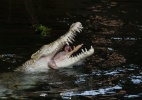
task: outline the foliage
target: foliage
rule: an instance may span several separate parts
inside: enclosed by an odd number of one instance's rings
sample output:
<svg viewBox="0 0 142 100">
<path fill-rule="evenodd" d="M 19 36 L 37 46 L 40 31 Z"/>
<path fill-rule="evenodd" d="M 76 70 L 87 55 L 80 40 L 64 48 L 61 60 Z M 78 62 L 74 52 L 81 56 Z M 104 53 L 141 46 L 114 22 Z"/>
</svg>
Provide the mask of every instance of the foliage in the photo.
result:
<svg viewBox="0 0 142 100">
<path fill-rule="evenodd" d="M 34 29 L 35 27 L 35 32 L 39 32 L 41 34 L 39 35 L 45 36 L 49 35 L 51 32 L 51 28 L 49 28 L 40 24 L 33 25 Z"/>
</svg>

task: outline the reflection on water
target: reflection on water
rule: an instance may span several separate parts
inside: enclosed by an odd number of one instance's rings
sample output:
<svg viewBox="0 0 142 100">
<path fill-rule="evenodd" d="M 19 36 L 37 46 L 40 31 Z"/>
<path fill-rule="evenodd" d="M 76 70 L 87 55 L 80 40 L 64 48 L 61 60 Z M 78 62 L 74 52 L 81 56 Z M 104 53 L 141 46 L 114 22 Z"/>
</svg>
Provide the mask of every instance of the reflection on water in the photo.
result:
<svg viewBox="0 0 142 100">
<path fill-rule="evenodd" d="M 0 44 L 0 66 L 1 70 L 0 79 L 0 98 L 7 99 L 73 99 L 71 100 L 85 99 L 89 100 L 96 99 L 112 99 L 116 100 L 125 99 L 142 99 L 142 65 L 141 61 L 142 51 L 142 41 L 141 43 L 142 35 L 141 36 L 142 28 L 142 19 L 141 1 L 123 0 L 125 1 L 115 0 L 75 0 L 61 0 L 63 1 L 55 0 L 40 0 L 34 1 L 32 6 L 29 3 L 28 7 L 33 7 L 25 9 L 25 2 L 19 2 L 12 0 L 2 1 L 4 5 L 0 11 L 1 14 L 0 19 L 0 26 L 1 31 Z M 40 48 L 43 44 L 49 43 L 57 38 L 62 34 L 67 31 L 70 24 L 77 21 L 83 22 L 84 29 L 82 33 L 78 35 L 75 44 L 76 45 L 83 42 L 86 47 L 91 43 L 96 49 L 95 54 L 91 57 L 87 59 L 84 65 L 81 65 L 71 69 L 49 70 L 47 73 L 31 74 L 30 75 L 18 73 L 13 72 L 14 69 L 23 63 L 29 58 L 31 54 Z M 39 23 L 45 24 L 53 28 L 53 32 L 56 32 L 50 36 L 45 38 L 41 38 L 38 36 L 34 36 L 34 33 L 30 27 L 30 21 L 35 21 L 31 19 L 26 11 L 32 9 L 34 16 Z M 9 8 L 7 8 L 6 4 L 10 4 Z"/>
<path fill-rule="evenodd" d="M 138 38 L 132 37 L 128 37 L 124 38 L 120 37 L 113 37 L 110 39 L 115 40 L 130 40 L 135 41 L 139 39 L 141 38 L 136 39 Z"/>
<path fill-rule="evenodd" d="M 0 57 L 1 61 L 12 63 L 16 63 L 22 59 L 24 58 L 22 57 L 21 57 L 15 54 L 1 54 Z"/>
<path fill-rule="evenodd" d="M 117 93 L 113 91 L 115 90 L 119 90 L 123 88 L 119 86 L 117 86 L 111 87 L 111 86 L 107 88 L 101 88 L 97 90 L 84 91 L 79 93 L 77 92 L 69 92 L 61 93 L 62 98 L 65 99 L 71 99 L 72 96 L 94 96 L 98 95 L 111 94 L 111 95 Z"/>
<path fill-rule="evenodd" d="M 94 90 L 91 90 L 92 88 L 89 91 L 86 87 L 86 90 L 77 90 L 73 91 L 67 90 L 67 91 L 60 94 L 63 98 L 69 99 L 74 96 L 97 96 L 97 94 L 100 98 L 100 96 L 105 97 L 105 96 L 107 97 L 109 96 L 110 98 L 114 96 L 120 96 L 120 98 L 124 97 L 125 98 L 141 98 L 142 96 L 140 87 L 142 83 L 142 74 L 138 72 L 140 68 L 140 66 L 137 66 L 132 64 L 132 65 L 127 66 L 119 67 L 109 70 L 99 70 L 92 73 L 93 74 L 88 74 L 77 76 L 78 78 L 77 82 L 76 80 L 75 82 L 81 85 L 81 83 L 86 82 L 88 82 L 87 78 L 94 77 L 93 83 L 89 83 L 93 86 L 90 87 L 94 87 L 95 86 L 92 85 L 97 85 L 100 87 L 95 87 L 95 88 Z M 134 87 L 138 89 L 139 90 L 134 90 Z M 128 92 L 130 91 L 132 92 L 133 89 L 133 93 L 131 93 Z M 137 75 L 134 74 L 137 73 Z M 97 80 L 97 81 L 94 80 L 98 79 Z M 134 85 L 138 84 L 137 85 L 137 86 Z M 98 78 L 99 76 L 99 80 Z M 103 78 L 104 80 L 102 80 Z M 113 81 L 113 85 L 112 83 Z M 128 84 L 129 82 L 129 86 Z M 127 89 L 128 87 L 128 91 Z M 132 74 L 129 74 L 130 73 Z M 105 76 L 105 79 L 104 78 Z"/>
</svg>

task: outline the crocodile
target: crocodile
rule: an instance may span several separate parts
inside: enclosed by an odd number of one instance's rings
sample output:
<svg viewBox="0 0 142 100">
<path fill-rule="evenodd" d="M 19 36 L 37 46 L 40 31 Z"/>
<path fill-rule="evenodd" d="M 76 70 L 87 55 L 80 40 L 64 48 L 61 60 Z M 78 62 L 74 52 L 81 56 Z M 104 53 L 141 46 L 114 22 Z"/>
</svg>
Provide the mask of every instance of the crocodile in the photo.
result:
<svg viewBox="0 0 142 100">
<path fill-rule="evenodd" d="M 75 37 L 78 32 L 81 32 L 82 28 L 83 28 L 80 22 L 75 22 L 77 23 L 72 24 L 68 32 L 55 41 L 47 45 L 42 46 L 38 51 L 33 54 L 32 54 L 31 58 L 13 72 L 4 73 L 0 73 L 0 99 L 4 97 L 7 98 L 11 97 L 13 98 L 17 98 L 19 96 L 23 95 L 24 90 L 35 88 L 39 86 L 39 82 L 50 80 L 52 84 L 52 82 L 50 78 L 51 76 L 55 76 L 57 75 L 51 72 L 53 71 L 48 69 L 70 68 L 69 67 L 74 65 L 81 61 L 90 56 L 94 53 L 94 49 L 91 45 L 91 47 L 89 50 L 85 49 L 84 51 L 82 48 L 82 52 L 76 56 L 72 56 L 72 54 L 78 51 L 83 45 L 84 44 L 80 44 L 72 48 L 69 44 L 73 42 Z M 72 74 L 76 73 L 76 70 L 66 69 L 65 69 L 69 75 L 71 71 L 71 75 Z M 51 79 L 53 79 L 53 83 L 56 79 L 57 81 L 59 77 L 55 77 Z M 48 75 L 47 73 L 48 71 Z"/>
<path fill-rule="evenodd" d="M 71 25 L 68 32 L 62 36 L 60 37 L 55 41 L 49 44 L 42 46 L 38 51 L 33 54 L 32 53 L 31 59 L 27 61 L 15 70 L 16 71 L 28 73 L 41 72 L 46 72 L 50 69 L 67 68 L 76 64 L 81 61 L 90 56 L 94 53 L 94 49 L 91 45 L 91 47 L 88 51 L 86 48 L 84 50 L 82 49 L 81 48 L 82 52 L 76 56 L 72 56 L 73 53 L 78 51 L 82 46 L 84 44 L 77 45 L 79 46 L 74 46 L 73 51 L 70 45 L 69 47 L 70 42 L 71 43 L 73 43 L 75 36 L 82 31 L 83 28 L 81 23 L 80 22 L 76 22 Z M 65 46 L 65 47 L 65 51 L 61 52 L 58 52 L 64 47 Z M 65 45 L 68 45 L 66 46 Z"/>
</svg>

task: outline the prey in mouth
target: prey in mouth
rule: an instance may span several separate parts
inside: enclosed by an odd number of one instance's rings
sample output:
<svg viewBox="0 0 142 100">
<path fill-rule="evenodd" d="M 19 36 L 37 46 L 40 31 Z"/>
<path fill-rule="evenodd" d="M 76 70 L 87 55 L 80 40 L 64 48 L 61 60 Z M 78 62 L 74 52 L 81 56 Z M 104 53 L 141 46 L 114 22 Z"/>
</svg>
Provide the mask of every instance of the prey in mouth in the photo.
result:
<svg viewBox="0 0 142 100">
<path fill-rule="evenodd" d="M 55 55 L 51 60 L 48 65 L 49 65 L 50 68 L 54 69 L 58 69 L 58 65 L 57 67 L 56 62 L 59 62 L 65 59 L 66 59 L 70 58 L 72 54 L 79 50 L 82 46 L 84 44 L 81 44 L 75 47 L 75 45 L 73 49 L 72 48 L 70 45 L 66 45 L 63 51 L 60 52 Z"/>
</svg>

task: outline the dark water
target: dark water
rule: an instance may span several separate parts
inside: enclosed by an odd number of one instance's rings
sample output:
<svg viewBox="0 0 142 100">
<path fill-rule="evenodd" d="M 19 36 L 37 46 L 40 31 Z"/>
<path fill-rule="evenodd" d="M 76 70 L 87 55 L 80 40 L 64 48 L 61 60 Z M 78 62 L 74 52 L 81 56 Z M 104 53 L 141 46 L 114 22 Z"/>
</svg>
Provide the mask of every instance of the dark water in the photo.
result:
<svg viewBox="0 0 142 100">
<path fill-rule="evenodd" d="M 17 0 L 1 0 L 0 7 L 0 35 L 0 68 L 1 76 L 0 97 L 4 99 L 56 99 L 89 100 L 107 100 L 105 99 L 114 100 L 136 100 L 142 98 L 142 56 L 142 40 L 141 42 L 142 34 L 142 8 L 140 0 L 135 1 L 133 0 L 47 0 L 38 0 L 34 1 L 30 0 L 25 0 L 21 1 Z M 76 37 L 76 41 L 74 44 L 84 43 L 84 47 L 88 47 L 92 44 L 96 49 L 95 54 L 89 58 L 87 60 L 84 65 L 79 66 L 72 69 L 49 70 L 49 72 L 36 75 L 27 75 L 16 73 L 11 73 L 13 70 L 30 58 L 30 55 L 41 47 L 42 45 L 47 44 L 56 39 L 60 36 L 66 32 L 71 24 L 78 21 L 83 24 L 84 28 L 83 32 Z M 47 26 L 52 28 L 52 34 L 46 37 L 42 37 L 36 34 L 31 26 L 34 24 L 39 24 L 39 23 Z"/>
</svg>

